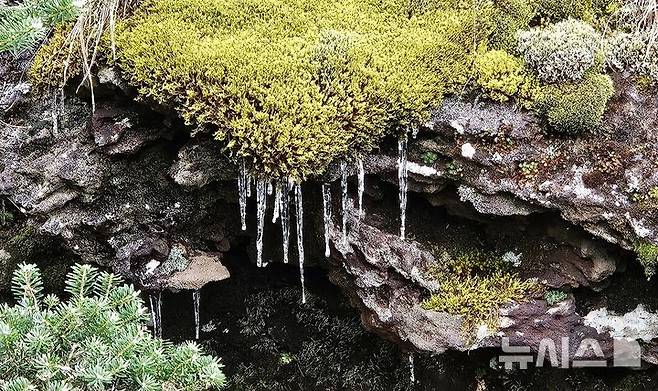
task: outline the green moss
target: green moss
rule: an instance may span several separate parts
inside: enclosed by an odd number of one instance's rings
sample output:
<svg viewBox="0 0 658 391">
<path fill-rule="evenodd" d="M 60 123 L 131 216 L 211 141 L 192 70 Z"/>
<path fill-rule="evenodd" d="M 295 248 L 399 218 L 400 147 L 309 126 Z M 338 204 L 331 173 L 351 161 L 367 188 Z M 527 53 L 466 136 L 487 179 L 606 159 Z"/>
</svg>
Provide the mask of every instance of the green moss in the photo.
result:
<svg viewBox="0 0 658 391">
<path fill-rule="evenodd" d="M 167 258 L 160 266 L 160 272 L 166 275 L 185 270 L 188 266 L 190 262 L 185 251 L 182 247 L 178 246 L 171 247 L 171 249 Z"/>
<path fill-rule="evenodd" d="M 451 258 L 447 253 L 443 254 L 441 264 L 430 268 L 427 272 L 428 276 L 439 282 L 440 288 L 421 304 L 424 309 L 438 311 L 462 316 L 462 328 L 465 338 L 471 340 L 473 333 L 481 324 L 485 324 L 491 330 L 498 329 L 498 312 L 501 306 L 513 301 L 521 301 L 538 291 L 538 286 L 534 281 L 521 279 L 512 269 L 512 265 L 506 262 L 502 258 L 476 251 L 467 251 Z"/>
<path fill-rule="evenodd" d="M 529 161 L 527 162 L 523 162 L 519 163 L 519 168 L 524 179 L 528 180 L 532 180 L 538 175 L 539 171 L 539 162 Z"/>
<path fill-rule="evenodd" d="M 475 71 L 476 83 L 484 92 L 486 96 L 493 100 L 501 102 L 507 101 L 512 97 L 516 97 L 522 100 L 530 101 L 538 90 L 538 81 L 527 70 L 522 60 L 513 56 L 506 52 L 501 50 L 492 50 L 478 54 L 475 59 Z"/>
<path fill-rule="evenodd" d="M 658 264 L 658 245 L 653 244 L 648 242 L 639 241 L 634 244 L 634 249 L 638 257 L 638 259 L 642 265 L 644 269 L 647 279 L 650 279 L 656 272 L 656 268 Z"/>
<path fill-rule="evenodd" d="M 491 330 L 498 329 L 498 311 L 501 306 L 510 302 L 523 300 L 537 287 L 534 282 L 521 280 L 517 275 L 503 272 L 496 272 L 486 276 L 467 276 L 442 280 L 440 289 L 428 299 L 421 304 L 424 309 L 438 311 L 463 316 L 462 328 L 465 334 L 472 332 L 483 323 Z"/>
<path fill-rule="evenodd" d="M 568 294 L 561 290 L 557 290 L 553 289 L 549 290 L 544 293 L 544 300 L 546 300 L 549 306 L 553 306 L 567 299 L 568 298 Z"/>
<path fill-rule="evenodd" d="M 554 22 L 570 18 L 588 20 L 592 20 L 592 0 L 541 0 L 539 2 L 537 14 L 548 21 Z"/>
<path fill-rule="evenodd" d="M 613 83 L 609 76 L 588 72 L 581 81 L 545 86 L 542 92 L 542 96 L 539 102 L 539 106 L 546 116 L 549 124 L 555 131 L 571 134 L 596 133 L 600 127 L 602 118 L 608 101 L 614 93 Z"/>
<path fill-rule="evenodd" d="M 648 194 L 648 196 L 653 200 L 658 200 L 658 186 L 653 186 L 649 189 Z"/>
<path fill-rule="evenodd" d="M 494 49 L 513 51 L 516 46 L 516 32 L 520 30 L 528 28 L 529 24 L 536 14 L 537 10 L 537 0 L 495 0 L 496 7 L 492 10 L 492 19 L 494 23 L 494 33 L 490 40 L 490 47 Z"/>
<path fill-rule="evenodd" d="M 439 157 L 440 156 L 436 153 L 431 151 L 426 151 L 428 152 L 424 152 L 421 156 L 421 160 L 426 164 L 432 164 L 436 162 Z"/>
<path fill-rule="evenodd" d="M 371 151 L 386 134 L 400 132 L 427 119 L 430 111 L 446 93 L 462 92 L 472 76 L 472 61 L 475 50 L 513 39 L 513 30 L 526 25 L 534 11 L 523 1 L 455 1 L 351 0 L 346 2 L 287 0 L 146 0 L 132 18 L 117 27 L 118 63 L 131 83 L 136 86 L 143 97 L 174 106 L 188 123 L 208 125 L 216 129 L 216 138 L 224 143 L 232 156 L 246 159 L 253 170 L 263 175 L 275 177 L 287 175 L 300 179 L 321 173 L 330 162 Z M 501 27 L 502 16 L 509 20 Z"/>
<path fill-rule="evenodd" d="M 66 40 L 71 27 L 70 25 L 64 25 L 55 29 L 48 45 L 41 46 L 37 52 L 32 65 L 29 70 L 28 75 L 33 83 L 37 88 L 58 87 L 64 86 L 68 80 L 81 74 L 82 70 L 81 63 L 75 55 L 69 55 L 70 52 Z"/>
<path fill-rule="evenodd" d="M 288 175 L 299 178 L 321 173 L 332 160 L 355 153 L 365 153 L 374 148 L 387 130 L 400 130 L 425 120 L 448 86 L 446 74 L 454 74 L 452 80 L 465 82 L 471 34 L 475 31 L 467 21 L 473 11 L 433 12 L 410 19 L 406 17 L 406 2 L 353 1 L 337 3 L 326 0 L 306 1 L 152 0 L 146 2 L 136 16 L 121 27 L 118 34 L 119 62 L 132 84 L 137 85 L 141 94 L 162 103 L 174 102 L 187 122 L 213 125 L 217 129 L 216 138 L 224 142 L 234 156 L 246 158 L 256 172 L 273 177 Z"/>
</svg>

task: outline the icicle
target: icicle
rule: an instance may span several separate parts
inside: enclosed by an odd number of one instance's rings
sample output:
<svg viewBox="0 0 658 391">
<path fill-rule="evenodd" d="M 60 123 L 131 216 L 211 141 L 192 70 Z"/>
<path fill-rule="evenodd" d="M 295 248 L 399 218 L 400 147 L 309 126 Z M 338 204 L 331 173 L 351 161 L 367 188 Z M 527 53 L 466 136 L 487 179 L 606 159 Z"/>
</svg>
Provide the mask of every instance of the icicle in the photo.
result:
<svg viewBox="0 0 658 391">
<path fill-rule="evenodd" d="M 282 231 L 283 259 L 284 263 L 288 263 L 289 259 L 289 246 L 290 228 L 289 205 L 289 182 L 287 178 L 282 178 L 280 185 L 280 208 L 279 212 L 280 216 Z"/>
<path fill-rule="evenodd" d="M 157 294 L 151 293 L 149 297 L 151 309 L 151 318 L 153 325 L 153 330 L 154 336 L 158 338 L 162 338 L 161 308 L 161 292 L 158 290 Z"/>
<path fill-rule="evenodd" d="M 365 186 L 365 173 L 362 159 L 357 159 L 358 194 L 358 217 L 360 221 L 363 213 L 363 197 Z"/>
<path fill-rule="evenodd" d="M 200 332 L 200 291 L 198 290 L 194 290 L 192 294 L 193 296 L 194 315 L 195 327 L 195 339 L 199 340 Z"/>
<path fill-rule="evenodd" d="M 263 267 L 263 262 L 262 258 L 263 252 L 263 239 L 264 233 L 265 217 L 267 194 L 266 195 L 267 188 L 267 184 L 266 180 L 262 179 L 258 179 L 256 182 L 257 224 L 257 267 Z"/>
<path fill-rule="evenodd" d="M 294 187 L 295 193 L 296 215 L 296 220 L 297 240 L 300 275 L 302 291 L 302 303 L 306 303 L 305 287 L 304 272 L 304 259 L 303 226 L 303 208 L 302 191 L 301 184 L 295 184 Z"/>
<path fill-rule="evenodd" d="M 398 169 L 399 191 L 400 221 L 401 219 L 400 232 L 400 236 L 403 240 L 405 237 L 406 214 L 407 200 L 407 187 L 408 183 L 407 170 L 407 136 L 405 135 L 398 140 Z"/>
<path fill-rule="evenodd" d="M 347 242 L 347 207 L 348 199 L 347 201 L 348 194 L 347 190 L 348 182 L 347 183 L 348 175 L 347 166 L 346 162 L 341 162 L 341 196 L 342 218 L 342 240 L 345 245 Z"/>
<path fill-rule="evenodd" d="M 246 206 L 247 196 L 248 176 L 244 159 L 243 158 L 240 164 L 238 182 L 239 202 L 241 225 L 242 230 L 246 230 Z"/>
<path fill-rule="evenodd" d="M 414 125 L 411 130 L 412 135 L 413 139 L 416 139 L 419 132 L 419 127 L 415 125 Z"/>
<path fill-rule="evenodd" d="M 247 172 L 245 181 L 246 183 L 246 194 L 247 198 L 250 198 L 252 194 L 252 184 L 253 180 L 252 176 L 248 173 Z"/>
<path fill-rule="evenodd" d="M 57 136 L 59 132 L 59 128 L 60 106 L 60 100 L 58 99 L 59 95 L 56 91 L 53 94 L 53 98 L 51 110 L 51 116 L 53 125 L 52 132 L 54 136 Z M 63 97 L 62 100 L 63 103 Z"/>
<path fill-rule="evenodd" d="M 415 384 L 415 372 L 414 357 L 413 353 L 409 353 L 408 358 L 409 362 L 410 374 L 410 382 L 413 384 Z"/>
<path fill-rule="evenodd" d="M 329 233 L 331 221 L 331 189 L 329 184 L 322 184 L 323 204 L 324 229 L 325 249 L 325 257 L 329 258 L 330 254 Z"/>
<path fill-rule="evenodd" d="M 273 212 L 272 223 L 276 223 L 277 219 L 278 221 L 281 205 L 281 184 L 280 182 L 275 184 L 275 198 Z"/>
<path fill-rule="evenodd" d="M 272 182 L 268 181 L 267 184 L 267 193 L 268 195 L 272 195 L 273 193 L 273 187 Z"/>
</svg>

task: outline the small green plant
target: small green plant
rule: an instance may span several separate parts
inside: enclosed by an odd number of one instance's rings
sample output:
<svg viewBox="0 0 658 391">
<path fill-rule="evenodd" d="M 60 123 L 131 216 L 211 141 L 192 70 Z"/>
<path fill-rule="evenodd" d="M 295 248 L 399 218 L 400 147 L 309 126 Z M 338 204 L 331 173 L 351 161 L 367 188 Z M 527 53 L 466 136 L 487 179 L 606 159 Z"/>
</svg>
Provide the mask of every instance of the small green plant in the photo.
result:
<svg viewBox="0 0 658 391">
<path fill-rule="evenodd" d="M 279 363 L 282 365 L 287 365 L 293 362 L 294 361 L 294 357 L 293 354 L 286 352 L 279 354 Z"/>
<path fill-rule="evenodd" d="M 428 152 L 424 152 L 421 156 L 421 160 L 426 164 L 432 164 L 436 162 L 439 157 L 437 153 L 430 151 L 426 151 Z"/>
<path fill-rule="evenodd" d="M 452 161 L 445 164 L 445 172 L 448 177 L 454 178 L 458 178 L 463 176 L 463 169 L 460 163 L 456 161 Z"/>
<path fill-rule="evenodd" d="M 608 100 L 612 97 L 614 90 L 612 81 L 608 75 L 588 73 L 583 79 L 577 82 L 545 86 L 542 90 L 542 96 L 538 104 L 540 109 L 546 116 L 549 124 L 555 131 L 575 135 L 590 133 L 596 133 L 600 128 L 602 119 Z"/>
<path fill-rule="evenodd" d="M 171 249 L 167 258 L 160 267 L 160 270 L 163 274 L 168 275 L 178 271 L 182 271 L 186 269 L 190 262 L 186 256 L 183 248 L 179 246 L 173 246 Z"/>
<path fill-rule="evenodd" d="M 152 337 L 144 325 L 148 313 L 138 294 L 131 285 L 122 285 L 120 279 L 111 273 L 101 272 L 89 265 L 75 265 L 66 278 L 66 291 L 70 297 L 64 301 L 53 295 L 44 295 L 40 271 L 34 264 L 22 264 L 14 273 L 12 288 L 17 305 L 0 305 L 0 390 L 102 390 L 109 389 L 140 390 L 203 390 L 223 387 L 225 379 L 219 359 L 205 355 L 195 343 L 176 345 Z"/>
<path fill-rule="evenodd" d="M 28 0 L 14 6 L 0 6 L 0 52 L 8 52 L 16 56 L 29 49 L 34 47 L 45 38 L 49 31 L 56 26 L 73 20 L 78 16 L 80 9 L 73 0 Z"/>
<path fill-rule="evenodd" d="M 433 265 L 425 272 L 429 277 L 436 280 L 440 285 L 439 289 L 420 305 L 425 309 L 444 312 L 462 316 L 462 331 L 467 340 L 472 340 L 474 330 L 483 323 L 491 330 L 498 329 L 498 312 L 501 306 L 513 301 L 521 301 L 538 291 L 539 286 L 534 281 L 521 279 L 513 270 L 513 265 L 500 257 L 474 250 L 468 250 L 460 253 L 453 257 L 445 251 L 441 256 L 441 265 Z"/>
<path fill-rule="evenodd" d="M 553 306 L 567 299 L 568 295 L 565 291 L 552 289 L 547 291 L 544 294 L 544 300 L 546 300 L 549 306 Z"/>
<path fill-rule="evenodd" d="M 6 209 L 5 200 L 2 200 L 1 204 L 0 205 L 0 227 L 5 227 L 9 225 L 13 222 L 14 218 L 14 217 L 13 213 L 12 213 Z"/>
<path fill-rule="evenodd" d="M 538 162 L 530 161 L 526 162 L 523 162 L 519 163 L 519 167 L 521 171 L 522 176 L 527 180 L 531 180 L 535 178 L 537 175 L 539 171 L 539 166 Z"/>
<path fill-rule="evenodd" d="M 648 195 L 651 199 L 655 200 L 658 200 L 658 186 L 653 186 L 649 189 L 648 194 Z"/>
<path fill-rule="evenodd" d="M 656 273 L 656 269 L 658 264 L 658 245 L 643 241 L 639 241 L 634 244 L 634 248 L 640 262 L 644 269 L 645 275 L 649 280 Z"/>
</svg>

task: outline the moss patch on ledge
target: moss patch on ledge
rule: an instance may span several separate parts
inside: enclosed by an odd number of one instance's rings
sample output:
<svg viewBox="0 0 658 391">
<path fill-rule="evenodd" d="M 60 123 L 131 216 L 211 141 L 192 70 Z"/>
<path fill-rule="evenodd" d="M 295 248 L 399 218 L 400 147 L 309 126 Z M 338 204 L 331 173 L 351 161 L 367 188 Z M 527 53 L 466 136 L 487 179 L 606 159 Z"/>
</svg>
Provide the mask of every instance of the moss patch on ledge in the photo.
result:
<svg viewBox="0 0 658 391">
<path fill-rule="evenodd" d="M 499 312 L 500 307 L 514 301 L 522 301 L 540 292 L 541 286 L 534 281 L 521 279 L 513 270 L 513 265 L 501 258 L 475 251 L 461 253 L 454 257 L 446 253 L 442 258 L 442 264 L 448 266 L 434 267 L 427 271 L 428 276 L 439 282 L 440 288 L 421 304 L 424 309 L 438 311 L 462 316 L 462 333 L 468 342 L 472 342 L 476 331 L 479 326 L 485 324 L 489 330 L 496 330 L 498 326 Z"/>
<path fill-rule="evenodd" d="M 649 242 L 643 241 L 638 241 L 634 243 L 634 249 L 637 255 L 639 261 L 644 269 L 645 275 L 647 279 L 651 279 L 655 275 L 658 264 L 658 245 Z"/>
<path fill-rule="evenodd" d="M 428 2 L 400 0 L 354 0 L 338 2 L 325 0 L 146 0 L 134 17 L 117 27 L 118 63 L 131 83 L 137 86 L 141 94 L 162 103 L 173 104 L 189 124 L 211 125 L 234 157 L 245 158 L 254 171 L 270 177 L 290 176 L 300 179 L 321 173 L 331 161 L 371 151 L 387 133 L 400 132 L 426 121 L 432 107 L 439 104 L 444 94 L 462 90 L 471 77 L 474 52 L 502 46 L 511 40 L 516 29 L 526 27 L 534 12 L 524 1 L 495 2 L 487 0 L 473 2 L 451 1 Z M 512 68 L 509 80 L 487 82 L 491 89 L 513 93 L 518 87 L 518 71 Z"/>
</svg>

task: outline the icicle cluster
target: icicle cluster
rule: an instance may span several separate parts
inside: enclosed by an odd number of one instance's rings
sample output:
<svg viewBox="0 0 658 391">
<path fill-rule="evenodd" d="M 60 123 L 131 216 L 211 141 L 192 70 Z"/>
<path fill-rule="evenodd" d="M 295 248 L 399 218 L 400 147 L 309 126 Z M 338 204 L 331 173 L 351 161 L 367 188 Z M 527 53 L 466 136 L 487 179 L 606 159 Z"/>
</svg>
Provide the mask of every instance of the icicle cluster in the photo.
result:
<svg viewBox="0 0 658 391">
<path fill-rule="evenodd" d="M 330 185 L 326 183 L 322 185 L 323 205 L 324 236 L 325 242 L 325 257 L 329 258 L 330 254 L 330 242 L 329 233 L 331 221 L 331 190 Z"/>
<path fill-rule="evenodd" d="M 306 303 L 305 287 L 304 270 L 304 255 L 303 222 L 303 206 L 302 191 L 301 184 L 294 184 L 295 195 L 296 215 L 297 245 L 298 247 L 298 253 L 300 273 L 302 292 L 302 303 Z"/>
<path fill-rule="evenodd" d="M 251 184 L 255 182 L 256 193 L 257 219 L 256 252 L 257 266 L 262 267 L 267 264 L 263 259 L 263 247 L 265 220 L 268 195 L 274 195 L 272 224 L 280 220 L 282 236 L 283 256 L 283 263 L 289 263 L 290 217 L 290 192 L 294 190 L 294 195 L 300 275 L 302 288 L 302 303 L 306 302 L 304 274 L 303 212 L 302 193 L 301 184 L 292 182 L 289 178 L 283 178 L 274 183 L 263 178 L 254 178 L 249 174 L 244 160 L 240 163 L 238 183 L 240 215 L 243 230 L 246 230 L 246 203 L 251 194 Z M 330 232 L 332 218 L 331 203 L 331 190 L 329 184 L 322 184 L 325 242 L 325 256 L 330 257 Z M 346 161 L 340 165 L 341 173 L 342 241 L 347 244 L 348 169 Z M 362 159 L 358 159 L 356 163 L 358 187 L 358 198 L 359 220 L 363 213 L 363 197 L 365 185 L 365 173 Z M 198 292 L 194 292 L 196 334 L 198 339 Z"/>
<path fill-rule="evenodd" d="M 406 216 L 407 198 L 408 177 L 407 158 L 407 136 L 405 135 L 398 140 L 398 170 L 399 192 L 399 196 L 400 218 L 401 222 L 400 227 L 400 236 L 403 240 L 405 237 Z"/>
<path fill-rule="evenodd" d="M 200 332 L 200 291 L 198 290 L 194 290 L 192 294 L 193 296 L 194 319 L 195 325 L 195 339 L 199 340 Z"/>
</svg>

